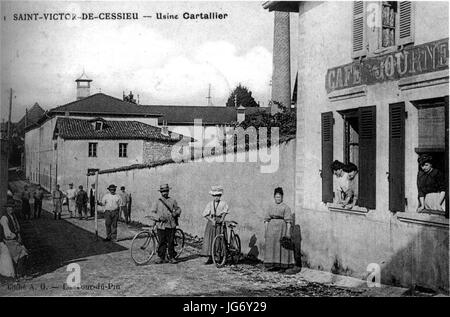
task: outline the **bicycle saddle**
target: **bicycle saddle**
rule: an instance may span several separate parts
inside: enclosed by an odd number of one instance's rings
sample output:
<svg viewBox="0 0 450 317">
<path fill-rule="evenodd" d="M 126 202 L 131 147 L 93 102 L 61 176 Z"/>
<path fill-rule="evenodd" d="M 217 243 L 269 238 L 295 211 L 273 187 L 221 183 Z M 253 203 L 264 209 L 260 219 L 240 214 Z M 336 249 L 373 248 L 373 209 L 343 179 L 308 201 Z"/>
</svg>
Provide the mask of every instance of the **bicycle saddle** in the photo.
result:
<svg viewBox="0 0 450 317">
<path fill-rule="evenodd" d="M 227 226 L 230 227 L 236 227 L 238 223 L 235 221 L 226 221 Z"/>
</svg>

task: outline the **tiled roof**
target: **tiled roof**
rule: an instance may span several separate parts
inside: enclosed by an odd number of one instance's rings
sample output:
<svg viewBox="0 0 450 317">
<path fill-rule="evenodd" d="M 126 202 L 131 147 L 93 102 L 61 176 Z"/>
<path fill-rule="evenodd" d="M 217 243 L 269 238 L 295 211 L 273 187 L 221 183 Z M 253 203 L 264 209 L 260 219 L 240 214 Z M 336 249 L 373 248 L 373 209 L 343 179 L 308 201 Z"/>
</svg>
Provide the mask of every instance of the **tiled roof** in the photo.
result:
<svg viewBox="0 0 450 317">
<path fill-rule="evenodd" d="M 130 116 L 147 116 L 158 117 L 159 124 L 166 122 L 170 125 L 180 125 L 193 124 L 194 119 L 202 119 L 202 123 L 208 125 L 217 125 L 228 124 L 237 121 L 237 112 L 235 108 L 231 107 L 192 106 L 158 105 L 140 105 L 129 102 L 101 93 L 97 93 L 86 98 L 57 107 L 50 110 L 49 115 L 54 114 L 62 114 L 68 112 L 72 115 L 79 114 L 93 115 Z M 264 111 L 269 108 L 246 108 L 246 113 L 252 113 L 256 111 Z"/>
<path fill-rule="evenodd" d="M 162 113 L 162 116 L 157 120 L 161 125 L 163 121 L 170 125 L 174 125 L 193 124 L 194 119 L 201 119 L 203 124 L 212 125 L 228 124 L 237 121 L 237 113 L 235 108 L 229 107 L 194 106 L 156 106 L 152 105 L 146 107 L 153 109 L 154 112 Z"/>
<path fill-rule="evenodd" d="M 148 107 L 139 105 L 129 102 L 101 93 L 97 93 L 88 97 L 51 109 L 50 114 L 64 113 L 68 112 L 71 114 L 90 114 L 107 115 L 124 116 L 157 117 L 162 114 L 155 113 L 154 110 Z"/>
<path fill-rule="evenodd" d="M 58 118 L 55 128 L 54 137 L 58 136 L 64 139 L 90 139 L 94 140 L 99 139 L 120 139 L 125 140 L 133 139 L 152 140 L 170 142 L 175 142 L 179 140 L 183 137 L 182 135 L 169 132 L 169 136 L 163 135 L 160 128 L 156 127 L 136 121 L 118 121 L 102 120 L 103 124 L 102 130 L 96 131 L 94 128 L 95 123 L 90 120 L 67 118 Z"/>
<path fill-rule="evenodd" d="M 16 130 L 18 131 L 22 131 L 23 130 L 28 126 L 35 124 L 43 117 L 45 112 L 43 108 L 37 103 L 35 103 L 28 111 L 28 113 L 21 118 L 18 122 L 16 126 Z M 26 126 L 25 122 L 27 122 Z"/>
</svg>

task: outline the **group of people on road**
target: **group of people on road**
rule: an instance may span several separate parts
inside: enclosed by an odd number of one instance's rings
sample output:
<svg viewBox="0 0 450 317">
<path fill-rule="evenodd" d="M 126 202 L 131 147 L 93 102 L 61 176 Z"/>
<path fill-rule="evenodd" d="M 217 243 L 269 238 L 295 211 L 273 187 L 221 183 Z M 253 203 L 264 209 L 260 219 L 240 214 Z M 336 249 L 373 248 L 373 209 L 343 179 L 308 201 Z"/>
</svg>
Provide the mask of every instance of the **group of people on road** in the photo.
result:
<svg viewBox="0 0 450 317">
<path fill-rule="evenodd" d="M 61 215 L 63 210 L 63 206 L 67 204 L 67 209 L 70 218 L 73 218 L 77 212 L 80 220 L 85 219 L 87 220 L 95 216 L 95 212 L 97 197 L 95 184 L 92 184 L 90 189 L 89 194 L 85 191 L 82 185 L 79 185 L 78 190 L 74 189 L 73 183 L 70 183 L 68 189 L 64 192 L 60 190 L 60 185 L 58 184 L 52 194 L 54 213 L 54 219 L 61 219 Z M 131 221 L 131 195 L 126 191 L 124 186 L 122 186 L 119 195 L 122 199 L 119 208 L 118 218 L 123 219 L 128 225 Z M 89 204 L 89 211 L 88 208 L 88 202 Z"/>
<path fill-rule="evenodd" d="M 44 190 L 39 184 L 36 188 L 34 192 L 31 192 L 28 185 L 25 185 L 20 197 L 22 205 L 22 217 L 28 220 L 32 219 L 31 205 L 33 205 L 33 218 L 36 219 L 41 217 L 42 207 L 42 202 L 44 198 Z"/>
<path fill-rule="evenodd" d="M 274 192 L 274 201 L 266 211 L 264 216 L 265 232 L 265 246 L 264 259 L 265 269 L 271 271 L 278 271 L 287 274 L 294 274 L 300 271 L 299 266 L 296 265 L 294 254 L 294 243 L 292 236 L 294 217 L 292 211 L 283 201 L 284 193 L 282 187 L 277 187 Z M 170 188 L 168 184 L 162 184 L 159 189 L 161 197 L 153 203 L 149 213 L 148 218 L 154 221 L 157 228 L 158 239 L 159 243 L 157 252 L 158 258 L 155 263 L 157 264 L 166 263 L 177 263 L 176 258 L 177 255 L 174 248 L 175 231 L 179 223 L 179 218 L 181 214 L 181 209 L 175 199 L 169 196 Z M 206 223 L 201 253 L 200 254 L 208 258 L 204 265 L 212 264 L 214 252 L 212 243 L 215 237 L 219 234 L 223 233 L 224 228 L 223 224 L 227 215 L 229 214 L 229 207 L 227 202 L 222 199 L 224 190 L 222 186 L 212 186 L 209 192 L 213 199 L 207 203 L 201 215 L 206 219 Z M 115 236 L 117 233 L 115 229 L 110 230 L 107 223 L 107 233 L 113 231 Z M 112 200 L 108 195 L 103 203 Z M 114 190 L 114 184 L 107 188 Z"/>
</svg>

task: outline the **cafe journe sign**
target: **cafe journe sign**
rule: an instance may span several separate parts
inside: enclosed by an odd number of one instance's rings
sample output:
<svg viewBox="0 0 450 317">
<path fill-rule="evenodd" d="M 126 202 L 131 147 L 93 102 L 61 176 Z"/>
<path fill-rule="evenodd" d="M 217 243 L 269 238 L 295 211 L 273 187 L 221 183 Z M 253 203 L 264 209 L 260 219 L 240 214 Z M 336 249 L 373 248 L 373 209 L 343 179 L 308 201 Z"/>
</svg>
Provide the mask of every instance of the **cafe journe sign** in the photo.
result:
<svg viewBox="0 0 450 317">
<path fill-rule="evenodd" d="M 448 69 L 449 57 L 448 38 L 440 40 L 406 48 L 405 49 L 375 57 L 355 61 L 349 64 L 329 69 L 326 76 L 326 87 L 327 93 L 337 90 L 362 85 L 368 85 L 412 76 L 442 70 Z"/>
</svg>

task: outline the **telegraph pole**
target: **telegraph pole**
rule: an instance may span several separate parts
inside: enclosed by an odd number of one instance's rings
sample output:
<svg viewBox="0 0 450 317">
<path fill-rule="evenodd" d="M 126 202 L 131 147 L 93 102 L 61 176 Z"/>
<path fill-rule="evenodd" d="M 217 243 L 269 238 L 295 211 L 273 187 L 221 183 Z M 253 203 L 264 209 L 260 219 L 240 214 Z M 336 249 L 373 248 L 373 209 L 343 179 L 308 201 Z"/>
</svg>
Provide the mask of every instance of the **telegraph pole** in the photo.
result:
<svg viewBox="0 0 450 317">
<path fill-rule="evenodd" d="M 212 99 L 211 94 L 211 84 L 209 84 L 208 92 L 208 96 L 206 97 L 207 101 L 208 99 L 207 106 L 212 106 L 211 99 Z"/>
<path fill-rule="evenodd" d="M 7 156 L 6 164 L 7 170 L 8 180 L 9 182 L 9 161 L 11 145 L 11 124 L 12 106 L 12 97 L 13 91 L 11 87 L 10 89 L 9 110 L 8 126 L 7 131 L 7 141 L 8 139 Z"/>
</svg>

